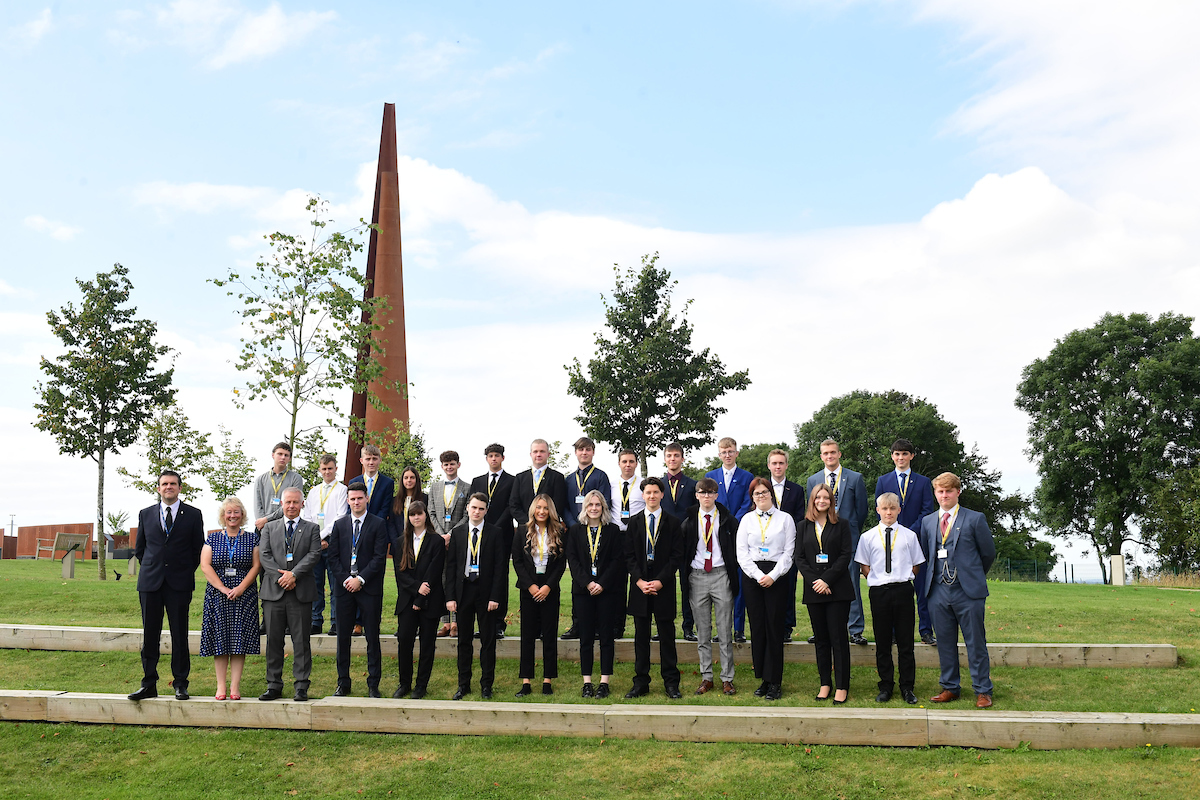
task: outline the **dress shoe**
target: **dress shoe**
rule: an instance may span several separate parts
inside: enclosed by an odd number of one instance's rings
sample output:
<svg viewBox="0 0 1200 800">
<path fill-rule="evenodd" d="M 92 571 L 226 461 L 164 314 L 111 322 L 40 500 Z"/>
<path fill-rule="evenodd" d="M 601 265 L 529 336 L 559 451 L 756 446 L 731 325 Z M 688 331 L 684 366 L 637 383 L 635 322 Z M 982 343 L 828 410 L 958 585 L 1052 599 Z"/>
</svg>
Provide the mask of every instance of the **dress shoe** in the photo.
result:
<svg viewBox="0 0 1200 800">
<path fill-rule="evenodd" d="M 437 635 L 439 637 L 448 637 L 450 634 L 450 624 L 444 624 L 438 632 Z"/>
<path fill-rule="evenodd" d="M 813 698 L 817 701 L 827 701 L 831 699 L 833 695 L 832 689 L 829 694 L 822 696 L 819 694 Z"/>
<path fill-rule="evenodd" d="M 226 700 L 227 695 L 223 694 L 216 694 L 215 696 L 214 694 L 214 699 L 218 701 L 222 701 Z"/>
<path fill-rule="evenodd" d="M 338 697 L 349 697 L 351 694 L 351 689 L 349 685 L 338 685 L 333 693 L 333 696 Z"/>
<path fill-rule="evenodd" d="M 367 697 L 378 699 L 382 697 L 381 693 L 377 687 L 369 687 Z"/>
<path fill-rule="evenodd" d="M 780 700 L 782 696 L 781 684 L 771 684 L 765 695 L 765 700 L 772 701 Z"/>
<path fill-rule="evenodd" d="M 295 689 L 293 700 L 296 702 L 307 702 L 309 699 L 308 693 L 306 689 Z"/>
<path fill-rule="evenodd" d="M 986 708 L 990 708 L 993 704 L 992 696 L 988 694 L 978 694 L 976 698 L 976 708 L 982 709 Z"/>
<path fill-rule="evenodd" d="M 531 684 L 527 683 L 523 683 L 519 690 L 515 693 L 515 697 L 523 697 L 531 695 L 532 691 Z"/>
<path fill-rule="evenodd" d="M 763 681 L 757 689 L 753 692 L 754 696 L 759 697 L 764 697 L 769 689 L 770 685 L 767 681 Z"/>
<path fill-rule="evenodd" d="M 625 694 L 625 699 L 634 699 L 648 695 L 648 689 L 634 687 Z"/>
<path fill-rule="evenodd" d="M 917 698 L 915 694 L 912 690 L 908 690 L 902 689 L 901 692 L 902 699 L 908 704 L 912 705 L 917 703 Z"/>
<path fill-rule="evenodd" d="M 316 623 L 311 625 L 310 630 L 310 635 L 320 635 L 322 632 L 322 624 Z"/>
<path fill-rule="evenodd" d="M 735 695 L 737 691 L 735 685 L 730 681 L 724 681 L 722 685 L 722 690 L 723 694 L 730 696 Z"/>
<path fill-rule="evenodd" d="M 586 698 L 594 698 L 596 695 L 595 686 L 589 682 L 583 685 L 581 697 Z"/>
<path fill-rule="evenodd" d="M 328 635 L 337 637 L 337 630 L 336 625 L 331 625 L 328 632 Z"/>
<path fill-rule="evenodd" d="M 808 637 L 806 641 L 810 644 L 814 644 L 816 643 L 816 639 L 815 635 Z"/>
<path fill-rule="evenodd" d="M 491 687 L 481 688 L 481 698 L 487 700 L 492 699 L 493 693 Z"/>
<path fill-rule="evenodd" d="M 698 638 L 696 634 L 692 631 L 684 631 L 683 636 L 684 640 L 691 642 L 697 642 Z"/>
<path fill-rule="evenodd" d="M 655 642 L 659 641 L 659 634 L 656 632 L 651 635 L 651 641 Z"/>
<path fill-rule="evenodd" d="M 869 644 L 868 640 L 864 636 L 860 634 L 850 634 L 849 639 L 849 643 L 856 645 L 864 646 Z"/>
<path fill-rule="evenodd" d="M 423 687 L 414 688 L 411 694 L 411 699 L 417 700 L 425 698 L 426 693 L 426 689 Z"/>
<path fill-rule="evenodd" d="M 681 699 L 682 695 L 679 688 L 676 686 L 666 688 L 665 692 L 668 698 L 673 699 Z"/>
<path fill-rule="evenodd" d="M 708 692 L 714 688 L 714 683 L 710 680 L 704 679 L 699 685 L 694 694 L 698 696 Z"/>
<path fill-rule="evenodd" d="M 462 700 L 469 692 L 469 687 L 459 687 L 456 691 L 451 700 Z"/>
<path fill-rule="evenodd" d="M 410 690 L 408 687 L 398 686 L 392 696 L 393 699 L 402 699 L 410 694 Z"/>
<path fill-rule="evenodd" d="M 554 694 L 552 685 L 548 683 L 542 683 L 542 695 L 552 695 Z"/>
<path fill-rule="evenodd" d="M 278 689 L 269 688 L 257 698 L 261 701 L 272 701 L 280 699 L 282 696 L 282 691 Z"/>
<path fill-rule="evenodd" d="M 892 691 L 888 690 L 881 690 L 875 699 L 879 703 L 883 703 L 887 702 L 891 699 L 892 695 Z"/>
<path fill-rule="evenodd" d="M 744 632 L 734 632 L 734 642 L 738 644 L 747 644 L 747 639 Z"/>
<path fill-rule="evenodd" d="M 710 641 L 715 644 L 719 644 L 720 642 L 719 636 L 714 634 L 710 637 Z"/>
<path fill-rule="evenodd" d="M 954 701 L 959 699 L 960 694 L 944 688 L 940 693 L 930 698 L 931 702 L 938 703 L 942 703 Z"/>
<path fill-rule="evenodd" d="M 479 631 L 475 631 L 473 635 L 474 640 L 475 639 L 479 639 L 481 638 L 481 634 Z"/>
<path fill-rule="evenodd" d="M 921 643 L 932 646 L 936 646 L 937 642 L 935 636 L 931 633 L 926 633 L 921 635 Z"/>
<path fill-rule="evenodd" d="M 241 698 L 240 694 L 238 694 L 234 693 L 229 696 L 229 699 L 232 700 L 236 701 L 241 700 Z"/>
<path fill-rule="evenodd" d="M 496 633 L 496 639 L 501 640 L 505 638 L 506 632 L 506 626 L 499 626 Z"/>
<path fill-rule="evenodd" d="M 835 698 L 832 703 L 834 705 L 841 705 L 845 704 L 848 700 L 848 694 L 845 699 L 839 700 Z"/>
<path fill-rule="evenodd" d="M 134 692 L 128 695 L 128 699 L 135 702 L 151 698 L 158 697 L 156 687 L 152 686 L 143 686 Z"/>
<path fill-rule="evenodd" d="M 603 699 L 609 697 L 611 693 L 610 685 L 607 683 L 601 683 L 596 690 L 596 699 Z"/>
<path fill-rule="evenodd" d="M 362 625 L 356 624 L 353 629 L 352 636 L 358 637 L 364 635 L 364 630 Z"/>
<path fill-rule="evenodd" d="M 189 699 L 189 695 L 185 687 L 179 687 L 174 690 L 175 699 L 181 701 L 185 701 Z"/>
<path fill-rule="evenodd" d="M 563 640 L 578 639 L 579 637 L 576 626 L 572 625 L 559 637 Z"/>
<path fill-rule="evenodd" d="M 792 642 L 792 632 L 791 628 L 784 631 L 783 639 L 783 643 L 788 644 Z"/>
</svg>

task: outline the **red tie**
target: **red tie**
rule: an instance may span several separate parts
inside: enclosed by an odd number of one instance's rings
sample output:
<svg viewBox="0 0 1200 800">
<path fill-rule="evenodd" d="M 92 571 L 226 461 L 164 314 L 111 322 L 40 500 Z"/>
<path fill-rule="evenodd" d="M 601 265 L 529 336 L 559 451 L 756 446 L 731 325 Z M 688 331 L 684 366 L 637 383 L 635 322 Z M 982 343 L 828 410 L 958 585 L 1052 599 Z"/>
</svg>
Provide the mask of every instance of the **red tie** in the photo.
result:
<svg viewBox="0 0 1200 800">
<path fill-rule="evenodd" d="M 947 512 L 943 514 L 941 525 L 941 533 L 944 541 L 949 529 L 950 514 Z"/>
<path fill-rule="evenodd" d="M 711 537 L 711 514 L 706 514 L 705 517 L 706 522 L 705 527 L 705 537 L 708 547 L 707 556 L 704 563 L 704 571 L 709 574 L 713 568 L 713 560 L 712 553 L 713 551 Z"/>
</svg>

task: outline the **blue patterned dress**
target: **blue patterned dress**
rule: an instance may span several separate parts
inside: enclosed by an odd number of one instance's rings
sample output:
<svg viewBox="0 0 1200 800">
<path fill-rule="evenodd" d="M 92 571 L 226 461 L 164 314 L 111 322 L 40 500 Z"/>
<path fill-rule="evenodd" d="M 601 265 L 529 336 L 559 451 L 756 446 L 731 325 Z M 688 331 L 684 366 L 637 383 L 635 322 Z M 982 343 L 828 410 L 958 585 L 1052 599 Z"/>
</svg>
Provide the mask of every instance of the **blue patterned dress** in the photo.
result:
<svg viewBox="0 0 1200 800">
<path fill-rule="evenodd" d="M 232 601 L 206 582 L 202 620 L 200 656 L 205 657 L 252 654 L 260 654 L 258 585 L 256 580 L 240 597 Z M 227 588 L 233 588 L 241 583 L 253 566 L 253 552 L 259 543 L 259 534 L 253 531 L 241 530 L 235 540 L 231 540 L 223 529 L 208 535 L 205 543 L 212 549 L 212 566 Z M 227 577 L 224 570 L 231 565 L 237 574 Z"/>
</svg>

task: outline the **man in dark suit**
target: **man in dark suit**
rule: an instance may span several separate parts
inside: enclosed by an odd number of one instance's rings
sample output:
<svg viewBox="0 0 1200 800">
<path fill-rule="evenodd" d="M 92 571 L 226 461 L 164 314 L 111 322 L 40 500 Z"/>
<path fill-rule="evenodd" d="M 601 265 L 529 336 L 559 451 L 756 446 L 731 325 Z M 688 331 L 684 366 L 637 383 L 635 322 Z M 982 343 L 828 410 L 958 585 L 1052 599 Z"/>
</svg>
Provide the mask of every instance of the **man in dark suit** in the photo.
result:
<svg viewBox="0 0 1200 800">
<path fill-rule="evenodd" d="M 470 494 L 483 493 L 488 497 L 488 508 L 485 521 L 499 528 L 503 535 L 513 532 L 513 516 L 509 505 L 512 492 L 515 485 L 515 477 L 503 470 L 505 449 L 502 444 L 494 443 L 485 447 L 484 454 L 489 468 L 488 472 L 473 479 L 470 488 Z M 506 591 L 497 614 L 497 639 L 503 638 L 506 628 L 506 617 L 508 609 L 508 594 Z M 506 539 L 504 559 L 511 558 L 512 535 L 501 537 Z"/>
<path fill-rule="evenodd" d="M 314 523 L 300 518 L 304 503 L 304 494 L 299 488 L 290 487 L 282 491 L 282 518 L 267 522 L 262 532 L 259 546 L 263 578 L 261 592 L 267 636 L 266 663 L 266 690 L 258 699 L 266 702 L 282 697 L 285 629 L 290 630 L 293 649 L 294 700 L 307 702 L 312 660 L 310 642 L 312 604 L 317 590 L 312 571 L 322 555 L 320 527 Z"/>
<path fill-rule="evenodd" d="M 444 588 L 447 610 L 458 613 L 458 687 L 452 699 L 461 700 L 470 692 L 474 651 L 472 632 L 477 620 L 480 637 L 481 697 L 491 699 L 494 681 L 496 653 L 495 616 L 500 607 L 502 596 L 507 594 L 508 562 L 503 539 L 506 535 L 511 544 L 512 534 L 486 522 L 487 496 L 483 492 L 471 495 L 467 508 L 467 518 L 453 529 L 445 561 Z"/>
<path fill-rule="evenodd" d="M 696 481 L 685 474 L 682 470 L 684 462 L 684 450 L 678 442 L 671 442 L 664 449 L 664 461 L 667 471 L 662 479 L 666 489 L 661 505 L 664 511 L 682 523 L 690 506 L 695 505 Z M 682 630 L 685 641 L 697 641 L 690 595 L 687 559 L 680 569 L 680 588 L 682 609 Z"/>
<path fill-rule="evenodd" d="M 158 666 L 163 615 L 167 617 L 171 638 L 173 686 L 176 699 L 187 700 L 190 669 L 190 654 L 188 638 L 188 612 L 195 585 L 195 571 L 199 565 L 205 537 L 201 511 L 179 501 L 181 480 L 178 473 L 170 470 L 161 473 L 158 483 L 160 502 L 139 512 L 135 555 L 141 567 L 137 583 L 143 623 L 143 643 L 141 651 L 143 674 L 141 688 L 129 695 L 130 700 L 138 701 L 157 696 Z"/>
<path fill-rule="evenodd" d="M 752 502 L 748 489 L 754 476 L 746 470 L 735 465 L 739 452 L 737 441 L 730 437 L 724 437 L 718 441 L 718 453 L 722 466 L 709 472 L 705 475 L 718 483 L 718 496 L 717 501 L 727 508 L 738 521 L 752 508 Z M 734 638 L 736 643 L 745 643 L 745 599 L 740 587 L 740 571 L 739 574 L 739 588 L 734 606 Z"/>
<path fill-rule="evenodd" d="M 834 439 L 827 439 L 820 444 L 820 456 L 825 465 L 824 469 L 809 477 L 806 486 L 806 497 L 820 482 L 830 486 L 835 498 L 835 509 L 839 518 L 847 521 L 851 530 L 852 544 L 851 552 L 856 552 L 867 513 L 867 492 L 862 474 L 843 467 L 840 463 L 841 453 L 839 444 Z M 865 627 L 865 617 L 863 613 L 860 573 L 857 564 L 851 562 L 849 571 L 856 598 L 851 603 L 848 625 L 850 643 L 865 646 L 868 642 L 863 634 Z"/>
<path fill-rule="evenodd" d="M 350 696 L 351 680 L 349 671 L 352 629 L 356 614 L 360 614 L 366 639 L 368 666 L 368 697 L 381 698 L 378 688 L 381 676 L 381 657 L 379 636 L 384 578 L 389 537 L 383 519 L 368 513 L 368 489 L 361 481 L 354 481 L 348 486 L 347 494 L 350 513 L 336 520 L 328 541 L 327 561 L 334 578 L 331 584 L 331 593 L 336 597 L 337 649 L 336 659 L 338 684 L 333 696 Z"/>
<path fill-rule="evenodd" d="M 394 480 L 378 471 L 382 460 L 381 450 L 376 446 L 368 444 L 363 447 L 359 458 L 364 470 L 363 474 L 347 481 L 347 486 L 356 482 L 362 483 L 366 488 L 368 504 L 366 509 L 368 513 L 386 522 L 391 516 L 395 490 Z M 347 514 L 351 510 L 348 503 Z"/>
<path fill-rule="evenodd" d="M 985 622 L 987 590 L 986 576 L 997 555 L 988 523 L 981 513 L 962 508 L 957 504 L 962 484 L 955 474 L 947 472 L 936 477 L 932 482 L 939 509 L 921 520 L 921 544 L 931 565 L 925 576 L 927 597 L 936 633 L 941 674 L 940 681 L 942 691 L 931 699 L 935 704 L 957 700 L 961 692 L 958 644 L 958 633 L 960 629 L 965 644 L 977 708 L 991 708 L 993 687 L 990 677 L 990 660 L 986 642 Z"/>
<path fill-rule="evenodd" d="M 568 502 L 566 481 L 563 475 L 547 465 L 549 454 L 548 443 L 543 439 L 534 439 L 530 447 L 531 468 L 516 475 L 514 487 L 510 495 L 509 510 L 517 528 L 524 529 L 528 522 L 529 507 L 537 494 L 548 494 L 554 502 L 556 511 L 561 519 Z"/>
<path fill-rule="evenodd" d="M 805 494 L 803 488 L 797 484 L 786 479 L 789 457 L 787 451 L 779 448 L 770 451 L 767 464 L 772 485 L 772 493 L 776 507 L 791 517 L 798 531 L 805 514 Z M 786 612 L 784 643 L 791 642 L 792 632 L 796 625 L 796 599 L 798 568 L 795 562 L 785 577 L 790 599 Z"/>
<path fill-rule="evenodd" d="M 626 700 L 648 695 L 649 689 L 651 618 L 659 629 L 660 671 L 667 696 L 672 699 L 681 699 L 680 680 L 675 641 L 673 634 L 676 609 L 675 575 L 686 556 L 684 539 L 680 523 L 661 509 L 661 502 L 666 487 L 658 477 L 648 477 L 641 484 L 646 509 L 630 519 L 626 533 L 626 560 L 630 577 L 628 613 L 634 617 L 635 633 L 635 673 L 631 690 L 626 695 Z"/>
<path fill-rule="evenodd" d="M 934 511 L 936 507 L 931 483 L 928 478 L 913 471 L 910 465 L 916 449 L 909 440 L 901 438 L 892 443 L 891 456 L 896 469 L 879 477 L 875 489 L 875 498 L 887 493 L 895 493 L 900 499 L 901 508 L 898 520 L 899 524 L 915 532 L 919 531 L 923 518 Z M 937 645 L 924 591 L 925 575 L 928 565 L 924 562 L 920 567 L 915 579 L 914 588 L 916 594 L 919 631 L 922 642 L 928 645 Z"/>
</svg>

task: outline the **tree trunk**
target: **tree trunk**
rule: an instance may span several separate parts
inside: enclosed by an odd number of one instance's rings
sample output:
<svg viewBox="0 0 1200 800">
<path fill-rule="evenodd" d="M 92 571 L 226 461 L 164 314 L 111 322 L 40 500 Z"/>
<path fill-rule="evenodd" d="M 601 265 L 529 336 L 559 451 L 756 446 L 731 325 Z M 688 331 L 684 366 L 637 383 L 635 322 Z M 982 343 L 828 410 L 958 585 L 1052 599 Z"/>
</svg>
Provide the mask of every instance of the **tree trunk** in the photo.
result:
<svg viewBox="0 0 1200 800">
<path fill-rule="evenodd" d="M 105 541 L 103 537 L 104 531 L 104 491 L 105 469 L 105 451 L 102 447 L 99 452 L 98 463 L 97 516 L 96 531 L 98 558 L 98 576 L 101 581 L 106 580 L 106 554 Z"/>
<path fill-rule="evenodd" d="M 1109 583 L 1109 579 L 1105 561 L 1105 556 L 1101 551 L 1105 548 L 1096 547 L 1098 560 L 1102 574 L 1102 581 L 1105 585 Z"/>
<path fill-rule="evenodd" d="M 639 458 L 641 469 L 642 478 L 649 477 L 648 466 L 648 460 L 646 455 L 643 451 L 643 453 L 639 455 Z"/>
</svg>

